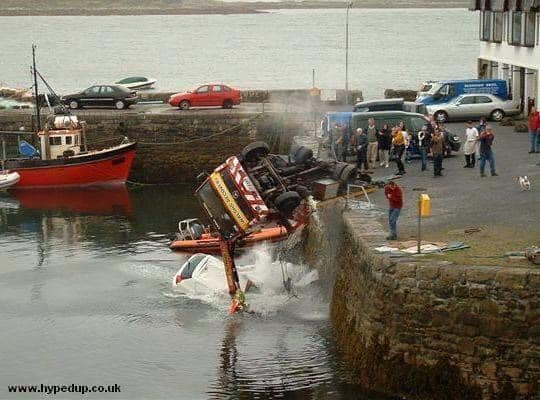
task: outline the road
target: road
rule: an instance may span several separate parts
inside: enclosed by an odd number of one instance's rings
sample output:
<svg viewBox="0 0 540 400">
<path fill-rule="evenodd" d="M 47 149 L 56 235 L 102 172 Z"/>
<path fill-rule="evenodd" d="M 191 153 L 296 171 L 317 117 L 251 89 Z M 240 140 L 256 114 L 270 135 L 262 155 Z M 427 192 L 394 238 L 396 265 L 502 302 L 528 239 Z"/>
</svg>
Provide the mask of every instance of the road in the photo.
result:
<svg viewBox="0 0 540 400">
<path fill-rule="evenodd" d="M 426 228 L 445 230 L 481 225 L 511 227 L 518 229 L 540 231 L 540 153 L 528 154 L 528 133 L 515 133 L 513 127 L 503 127 L 493 124 L 496 135 L 493 147 L 496 159 L 497 177 L 491 177 L 486 166 L 487 177 L 481 179 L 477 163 L 476 169 L 463 168 L 465 161 L 462 152 L 444 160 L 443 177 L 434 177 L 431 162 L 427 171 L 422 172 L 418 158 L 406 166 L 406 174 L 398 181 L 404 190 L 405 202 L 400 221 L 400 228 L 404 234 L 413 234 L 416 230 L 418 194 L 424 192 L 429 194 L 432 200 L 432 217 L 424 219 L 423 224 Z M 532 184 L 532 191 L 522 191 L 515 177 L 527 175 Z M 465 128 L 465 123 L 453 123 L 448 125 L 449 130 L 463 139 Z M 377 168 L 372 176 L 376 179 L 394 173 L 397 169 L 393 164 L 389 169 Z M 382 190 L 372 195 L 372 201 L 383 208 L 387 209 L 387 203 Z"/>
</svg>

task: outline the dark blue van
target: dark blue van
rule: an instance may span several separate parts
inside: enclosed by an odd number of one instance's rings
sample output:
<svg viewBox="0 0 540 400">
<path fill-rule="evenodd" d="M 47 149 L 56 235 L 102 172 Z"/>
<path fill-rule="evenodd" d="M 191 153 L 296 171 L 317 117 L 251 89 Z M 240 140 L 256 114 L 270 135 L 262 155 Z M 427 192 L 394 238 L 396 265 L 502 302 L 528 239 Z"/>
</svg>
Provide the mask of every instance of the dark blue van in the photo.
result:
<svg viewBox="0 0 540 400">
<path fill-rule="evenodd" d="M 433 84 L 428 93 L 417 98 L 415 101 L 427 105 L 446 103 L 463 94 L 480 94 L 482 93 L 495 95 L 504 100 L 509 100 L 508 82 L 500 79 L 470 79 L 468 80 L 453 80 L 439 81 Z"/>
</svg>

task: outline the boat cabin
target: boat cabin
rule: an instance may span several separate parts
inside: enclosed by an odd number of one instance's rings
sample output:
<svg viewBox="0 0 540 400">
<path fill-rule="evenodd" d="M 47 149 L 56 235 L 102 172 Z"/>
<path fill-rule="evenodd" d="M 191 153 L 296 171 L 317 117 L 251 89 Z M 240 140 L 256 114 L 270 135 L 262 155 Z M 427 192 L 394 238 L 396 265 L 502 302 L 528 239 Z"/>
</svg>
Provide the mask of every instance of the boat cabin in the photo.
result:
<svg viewBox="0 0 540 400">
<path fill-rule="evenodd" d="M 83 142 L 83 128 L 76 116 L 67 116 L 54 116 L 54 119 L 49 120 L 44 130 L 39 132 L 38 135 L 40 141 L 41 155 L 43 160 L 48 160 L 72 156 L 80 153 Z"/>
</svg>

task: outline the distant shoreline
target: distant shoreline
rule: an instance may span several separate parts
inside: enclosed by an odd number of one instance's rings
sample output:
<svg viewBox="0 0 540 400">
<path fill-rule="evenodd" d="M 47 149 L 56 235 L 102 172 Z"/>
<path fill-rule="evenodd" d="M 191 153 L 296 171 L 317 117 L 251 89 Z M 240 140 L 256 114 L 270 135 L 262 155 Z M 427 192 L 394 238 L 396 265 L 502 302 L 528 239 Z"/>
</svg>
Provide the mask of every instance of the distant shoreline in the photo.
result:
<svg viewBox="0 0 540 400">
<path fill-rule="evenodd" d="M 346 7 L 346 3 L 322 1 L 301 2 L 237 3 L 222 3 L 210 5 L 183 7 L 156 7 L 151 5 L 147 7 L 102 7 L 88 8 L 82 0 L 79 7 L 72 5 L 76 0 L 69 5 L 72 7 L 51 7 L 43 6 L 39 8 L 22 5 L 20 3 L 16 6 L 0 6 L 0 16 L 77 16 L 150 15 L 215 15 L 252 14 L 265 13 L 272 10 L 283 9 L 342 9 Z M 439 1 L 421 0 L 408 0 L 390 5 L 383 4 L 378 0 L 367 0 L 363 3 L 352 8 L 365 9 L 389 9 L 416 8 L 423 9 L 428 8 L 467 8 L 467 2 L 462 0 L 451 2 L 445 2 L 443 7 Z"/>
</svg>

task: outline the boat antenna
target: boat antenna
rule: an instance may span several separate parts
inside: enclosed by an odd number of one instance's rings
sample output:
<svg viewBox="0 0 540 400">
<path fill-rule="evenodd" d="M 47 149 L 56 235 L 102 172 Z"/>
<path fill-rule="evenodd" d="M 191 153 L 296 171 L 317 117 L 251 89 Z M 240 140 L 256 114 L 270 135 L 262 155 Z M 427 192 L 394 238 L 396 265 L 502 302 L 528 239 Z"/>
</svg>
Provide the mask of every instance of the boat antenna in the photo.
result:
<svg viewBox="0 0 540 400">
<path fill-rule="evenodd" d="M 69 109 L 64 105 L 61 99 L 53 89 L 48 83 L 38 70 L 36 70 L 36 72 L 38 76 L 42 81 L 49 91 L 54 98 L 58 101 L 63 113 L 64 114 L 71 115 L 71 113 Z"/>
<path fill-rule="evenodd" d="M 36 112 L 37 124 L 38 132 L 41 131 L 41 121 L 40 110 L 38 94 L 38 88 L 37 77 L 36 62 L 35 55 L 36 45 L 32 43 L 32 51 L 33 65 L 32 70 L 34 81 L 35 104 L 36 108 Z"/>
</svg>

